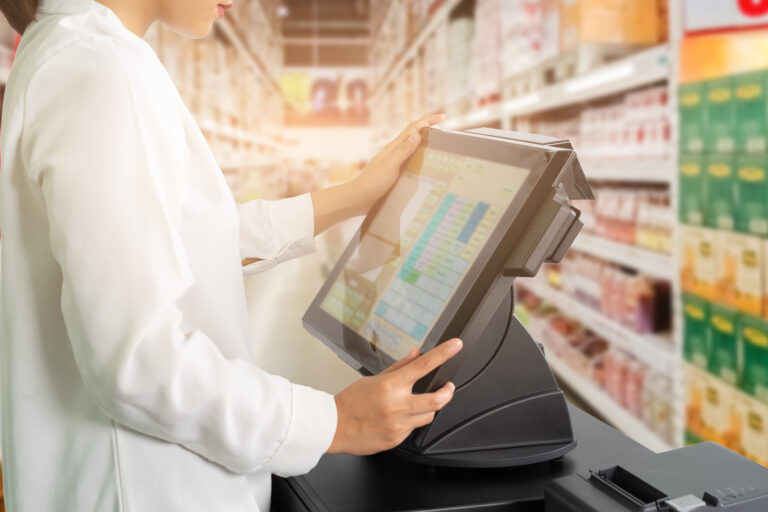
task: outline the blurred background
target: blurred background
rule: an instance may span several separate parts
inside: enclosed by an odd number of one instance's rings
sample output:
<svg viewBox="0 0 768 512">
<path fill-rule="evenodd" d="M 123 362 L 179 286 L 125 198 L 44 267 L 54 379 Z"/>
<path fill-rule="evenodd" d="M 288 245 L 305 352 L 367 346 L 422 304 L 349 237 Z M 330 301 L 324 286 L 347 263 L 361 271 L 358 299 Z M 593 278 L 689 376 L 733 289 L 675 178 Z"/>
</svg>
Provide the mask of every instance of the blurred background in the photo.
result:
<svg viewBox="0 0 768 512">
<path fill-rule="evenodd" d="M 192 42 L 157 24 L 145 37 L 164 63 L 208 139 L 237 201 L 291 196 L 350 179 L 380 147 L 416 118 L 431 112 L 446 111 L 445 129 L 487 126 L 570 138 L 577 150 L 598 199 L 579 205 L 586 225 L 563 264 L 547 266 L 535 279 L 517 281 L 517 314 L 547 349 L 548 360 L 571 400 L 656 451 L 711 439 L 768 466 L 768 37 L 768 0 L 238 0 L 208 38 Z M 357 375 L 303 329 L 299 320 L 361 220 L 354 218 L 320 236 L 316 253 L 248 279 L 247 287 L 254 351 L 265 370 L 335 393 Z M 0 82 L 6 79 L 18 37 L 6 25 L 0 38 Z"/>
</svg>

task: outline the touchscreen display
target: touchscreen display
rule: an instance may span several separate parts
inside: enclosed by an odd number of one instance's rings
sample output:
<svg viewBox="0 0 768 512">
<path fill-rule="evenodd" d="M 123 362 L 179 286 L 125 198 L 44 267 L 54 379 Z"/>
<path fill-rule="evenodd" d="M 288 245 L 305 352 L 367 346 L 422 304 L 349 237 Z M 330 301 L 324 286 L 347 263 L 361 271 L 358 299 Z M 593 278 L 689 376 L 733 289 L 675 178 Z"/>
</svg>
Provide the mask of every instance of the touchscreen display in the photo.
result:
<svg viewBox="0 0 768 512">
<path fill-rule="evenodd" d="M 394 359 L 400 359 L 414 347 L 421 348 L 425 338 L 466 273 L 491 232 L 529 174 L 527 169 L 428 148 L 420 148 L 409 161 L 397 182 L 364 233 L 356 249 L 321 304 L 321 308 L 368 340 L 376 350 L 382 350 Z"/>
</svg>

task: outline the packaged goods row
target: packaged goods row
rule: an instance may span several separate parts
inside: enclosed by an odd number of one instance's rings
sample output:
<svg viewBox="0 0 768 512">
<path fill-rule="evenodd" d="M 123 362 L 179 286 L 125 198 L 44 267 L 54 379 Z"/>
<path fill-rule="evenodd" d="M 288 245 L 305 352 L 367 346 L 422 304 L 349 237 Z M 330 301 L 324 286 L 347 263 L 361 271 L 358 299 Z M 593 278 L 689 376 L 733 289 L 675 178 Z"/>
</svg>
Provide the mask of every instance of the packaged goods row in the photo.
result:
<svg viewBox="0 0 768 512">
<path fill-rule="evenodd" d="M 668 190 L 661 188 L 627 186 L 623 187 L 595 186 L 593 190 L 595 194 L 595 201 L 577 201 L 573 203 L 581 212 L 581 219 L 584 225 L 583 231 L 610 240 L 670 255 L 673 250 L 673 239 L 674 233 L 673 218 Z"/>
<path fill-rule="evenodd" d="M 671 287 L 668 281 L 644 275 L 597 258 L 576 252 L 566 257 L 561 264 L 545 266 L 542 270 L 543 275 L 550 285 L 579 301 L 583 305 L 598 311 L 607 318 L 637 334 L 651 334 L 668 333 L 671 328 Z"/>
<path fill-rule="evenodd" d="M 735 153 L 700 155 L 685 154 L 679 156 L 679 215 L 682 222 L 762 236 L 768 236 L 768 155 Z"/>
<path fill-rule="evenodd" d="M 726 76 L 693 83 L 682 84 L 679 88 L 680 130 L 680 152 L 686 154 L 718 153 L 723 154 L 765 154 L 768 150 L 768 96 L 766 92 L 768 85 L 768 69 L 752 72 Z"/>
<path fill-rule="evenodd" d="M 445 110 L 450 118 L 458 118 L 488 105 L 496 105 L 514 97 L 570 77 L 659 42 L 666 37 L 658 28 L 665 25 L 666 2 L 626 0 L 597 1 L 581 0 L 474 0 L 476 1 L 413 2 L 421 6 L 415 23 L 407 23 L 401 19 L 409 10 L 394 7 L 386 10 L 384 25 L 375 39 L 371 53 L 372 79 L 374 85 L 373 124 L 384 140 L 408 119 L 436 110 Z M 599 133 L 587 132 L 596 151 L 616 152 L 613 156 L 662 154 L 668 152 L 670 130 L 665 118 L 656 116 L 654 108 L 636 108 L 636 103 L 630 102 L 612 111 L 600 111 L 595 116 L 621 122 L 616 116 L 628 108 L 642 114 L 617 135 L 610 127 Z M 417 27 L 412 34 L 402 30 L 402 26 Z M 420 46 L 409 49 L 415 38 Z M 583 122 L 600 122 L 587 116 Z M 628 16 L 640 21 L 628 24 Z M 623 144 L 616 144 L 617 136 Z"/>
<path fill-rule="evenodd" d="M 713 441 L 736 451 L 762 465 L 768 466 L 768 405 L 755 399 L 696 366 L 686 364 L 685 373 L 686 401 L 686 442 L 692 444 L 704 441 Z"/>
<path fill-rule="evenodd" d="M 722 304 L 751 315 L 768 317 L 768 270 L 767 266 L 768 240 L 738 233 L 690 226 L 681 226 L 679 230 L 680 246 L 680 282 L 682 291 Z"/>
<path fill-rule="evenodd" d="M 692 294 L 684 294 L 682 299 L 684 324 L 684 358 L 695 366 L 709 372 L 731 386 L 739 388 L 749 395 L 768 404 L 768 321 L 763 318 L 741 313 L 737 309 L 718 303 L 714 303 Z"/>
<path fill-rule="evenodd" d="M 568 116 L 544 117 L 517 120 L 517 129 L 539 133 L 546 133 L 556 137 L 569 139 L 583 160 L 611 161 L 620 165 L 629 158 L 638 161 L 658 161 L 670 158 L 672 142 L 670 116 L 667 99 L 667 87 L 660 86 L 629 93 L 622 98 L 595 106 L 584 107 L 581 111 Z"/>
<path fill-rule="evenodd" d="M 597 396 L 605 396 L 607 403 L 603 403 L 601 412 L 611 419 L 610 408 L 619 408 L 627 411 L 671 444 L 675 437 L 672 384 L 670 377 L 656 371 L 619 348 L 612 346 L 610 342 L 592 332 L 589 328 L 570 318 L 531 292 L 523 290 L 517 292 L 516 314 L 527 327 L 536 340 L 543 344 L 548 358 L 562 362 L 592 385 L 590 389 L 573 389 L 578 393 L 591 395 L 592 400 Z"/>
</svg>

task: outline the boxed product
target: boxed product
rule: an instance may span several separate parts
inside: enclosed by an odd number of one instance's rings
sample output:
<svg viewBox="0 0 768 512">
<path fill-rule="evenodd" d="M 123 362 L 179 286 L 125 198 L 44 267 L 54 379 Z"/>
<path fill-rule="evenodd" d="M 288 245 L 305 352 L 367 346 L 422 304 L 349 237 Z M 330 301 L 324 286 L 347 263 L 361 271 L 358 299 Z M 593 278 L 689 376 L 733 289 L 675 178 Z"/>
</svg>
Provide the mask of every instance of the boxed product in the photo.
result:
<svg viewBox="0 0 768 512">
<path fill-rule="evenodd" d="M 705 159 L 702 155 L 684 154 L 679 156 L 679 214 L 681 222 L 693 225 L 703 225 L 706 219 L 706 202 L 708 183 L 708 174 L 705 169 Z"/>
<path fill-rule="evenodd" d="M 740 339 L 743 357 L 742 388 L 748 393 L 768 405 L 768 320 L 749 315 L 742 315 L 740 322 Z"/>
<path fill-rule="evenodd" d="M 681 283 L 683 291 L 691 293 L 707 299 L 715 297 L 718 277 L 719 249 L 716 243 L 715 231 L 710 229 L 685 226 L 680 228 L 681 252 Z"/>
<path fill-rule="evenodd" d="M 752 155 L 742 154 L 737 157 L 736 164 L 736 199 L 738 207 L 736 217 L 737 229 L 742 232 L 763 236 L 768 236 L 768 155 Z"/>
<path fill-rule="evenodd" d="M 735 102 L 733 92 L 733 79 L 729 76 L 710 80 L 705 83 L 706 91 L 706 115 L 707 119 L 705 143 L 708 151 L 722 153 L 732 153 L 735 149 L 736 144 L 735 109 Z"/>
<path fill-rule="evenodd" d="M 659 39 L 659 12 L 657 0 L 562 0 L 560 10 L 560 51 L 568 50 L 582 43 L 643 44 L 655 44 Z"/>
<path fill-rule="evenodd" d="M 704 394 L 701 411 L 702 427 L 702 439 L 713 441 L 725 446 L 739 448 L 737 439 L 740 435 L 740 426 L 738 416 L 732 405 L 736 390 L 713 376 L 706 374 L 704 377 L 705 381 Z"/>
<path fill-rule="evenodd" d="M 733 412 L 733 423 L 735 430 L 734 446 L 727 447 L 736 451 L 762 465 L 768 465 L 768 406 L 738 392 L 734 392 L 732 408 Z"/>
<path fill-rule="evenodd" d="M 706 158 L 706 167 L 707 171 L 706 180 L 706 224 L 711 227 L 729 231 L 734 229 L 735 221 L 735 181 L 734 164 L 732 155 L 713 154 Z"/>
<path fill-rule="evenodd" d="M 706 398 L 708 379 L 706 372 L 696 367 L 685 365 L 686 410 L 686 425 L 687 437 L 694 439 L 696 443 L 704 439 L 706 432 L 705 425 L 703 419 L 704 402 Z"/>
<path fill-rule="evenodd" d="M 755 72 L 739 74 L 733 77 L 733 84 L 735 99 L 735 113 L 737 134 L 736 147 L 739 152 L 752 154 L 757 153 L 765 153 L 768 149 L 768 97 L 766 89 L 768 85 L 768 69 Z"/>
<path fill-rule="evenodd" d="M 737 324 L 738 312 L 734 309 L 724 305 L 714 303 L 710 305 L 710 334 L 709 338 L 710 348 L 707 367 L 709 372 L 732 386 L 737 386 L 739 382 L 739 371 L 738 356 L 739 350 Z"/>
<path fill-rule="evenodd" d="M 720 231 L 716 233 L 716 243 L 718 247 L 719 265 L 719 276 L 715 295 L 719 301 L 746 313 L 757 315 L 761 314 L 765 292 L 763 284 L 763 241 L 759 238 L 732 232 Z"/>
<path fill-rule="evenodd" d="M 706 111 L 704 98 L 705 94 L 704 82 L 695 82 L 680 85 L 678 91 L 678 98 L 680 121 L 679 119 L 680 154 L 698 154 L 703 152 L 705 147 L 705 129 L 707 125 Z"/>
<path fill-rule="evenodd" d="M 682 295 L 684 341 L 683 339 L 683 352 L 685 359 L 694 366 L 705 370 L 708 366 L 708 357 L 710 352 L 709 341 L 709 303 L 705 300 L 699 297 L 687 293 Z"/>
</svg>

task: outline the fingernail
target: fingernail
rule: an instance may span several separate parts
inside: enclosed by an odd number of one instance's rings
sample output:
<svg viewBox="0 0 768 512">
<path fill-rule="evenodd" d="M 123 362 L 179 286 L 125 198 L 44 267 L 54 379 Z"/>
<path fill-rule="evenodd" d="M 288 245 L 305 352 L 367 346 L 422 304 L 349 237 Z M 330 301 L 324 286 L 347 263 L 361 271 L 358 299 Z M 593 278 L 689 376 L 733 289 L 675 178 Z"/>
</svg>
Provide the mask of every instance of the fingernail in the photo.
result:
<svg viewBox="0 0 768 512">
<path fill-rule="evenodd" d="M 456 350 L 457 350 L 461 349 L 462 345 L 462 341 L 459 339 L 454 339 L 451 343 L 451 349 Z"/>
</svg>

